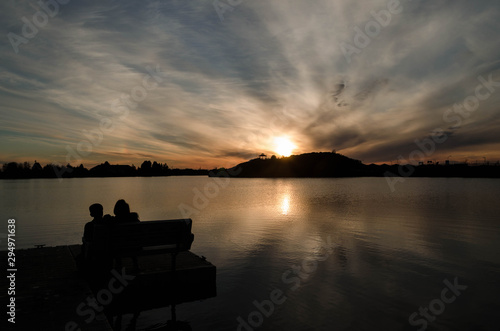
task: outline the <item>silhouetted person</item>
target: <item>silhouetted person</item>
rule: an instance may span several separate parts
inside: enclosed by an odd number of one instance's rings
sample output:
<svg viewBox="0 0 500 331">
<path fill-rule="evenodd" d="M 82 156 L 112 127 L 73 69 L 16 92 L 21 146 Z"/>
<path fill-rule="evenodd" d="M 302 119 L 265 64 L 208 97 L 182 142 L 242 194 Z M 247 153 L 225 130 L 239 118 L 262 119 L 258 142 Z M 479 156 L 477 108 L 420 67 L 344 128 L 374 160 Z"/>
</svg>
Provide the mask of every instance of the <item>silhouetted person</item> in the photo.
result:
<svg viewBox="0 0 500 331">
<path fill-rule="evenodd" d="M 83 237 L 82 239 L 83 243 L 88 242 L 93 240 L 94 225 L 97 223 L 101 222 L 103 218 L 103 206 L 100 204 L 97 203 L 93 204 L 89 207 L 90 215 L 93 219 L 93 220 L 85 224 Z"/>
<path fill-rule="evenodd" d="M 103 205 L 96 203 L 89 207 L 90 216 L 93 217 L 93 220 L 85 224 L 83 237 L 82 240 L 85 244 L 85 241 L 89 242 L 94 240 L 94 230 L 96 225 L 104 224 L 108 224 L 112 222 L 112 218 L 109 214 L 103 215 Z"/>
<path fill-rule="evenodd" d="M 82 252 L 79 258 L 81 265 L 87 274 L 92 277 L 103 277 L 111 267 L 111 261 L 109 258 L 108 253 L 105 247 L 105 239 L 107 236 L 109 230 L 109 226 L 112 220 L 110 215 L 103 215 L 103 205 L 96 203 L 89 207 L 90 216 L 93 217 L 92 221 L 85 224 L 83 237 L 82 238 Z M 102 234 L 96 235 L 96 228 L 99 227 L 101 231 L 105 231 Z"/>
<path fill-rule="evenodd" d="M 117 225 L 126 223 L 139 222 L 139 217 L 137 213 L 133 212 L 131 214 L 129 205 L 122 198 L 116 202 L 114 209 L 114 215 L 115 213 L 114 221 Z M 132 256 L 134 272 L 139 270 L 137 256 Z M 120 257 L 116 257 L 117 268 L 122 269 L 122 261 Z M 138 253 L 142 248 L 137 248 Z"/>
<path fill-rule="evenodd" d="M 131 214 L 129 205 L 122 199 L 121 199 L 116 202 L 114 209 L 115 218 L 114 216 L 114 218 L 115 222 L 119 224 L 122 223 L 135 222 L 139 222 L 139 217 L 137 213 L 133 212 Z"/>
<path fill-rule="evenodd" d="M 103 205 L 96 203 L 89 207 L 90 216 L 93 217 L 93 220 L 85 224 L 83 237 L 82 240 L 83 243 L 82 250 L 84 253 L 85 258 L 88 258 L 88 243 L 93 242 L 94 240 L 94 229 L 96 224 L 102 224 L 106 223 L 110 221 L 110 215 L 103 216 Z"/>
</svg>

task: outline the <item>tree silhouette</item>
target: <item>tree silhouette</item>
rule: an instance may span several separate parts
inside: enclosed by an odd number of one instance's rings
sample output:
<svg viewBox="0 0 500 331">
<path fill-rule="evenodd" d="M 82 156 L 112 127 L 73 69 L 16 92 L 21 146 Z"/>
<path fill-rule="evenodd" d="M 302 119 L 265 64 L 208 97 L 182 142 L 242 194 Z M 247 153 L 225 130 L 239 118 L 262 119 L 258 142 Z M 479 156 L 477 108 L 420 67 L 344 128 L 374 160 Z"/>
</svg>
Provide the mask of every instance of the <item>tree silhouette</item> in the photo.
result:
<svg viewBox="0 0 500 331">
<path fill-rule="evenodd" d="M 143 176 L 151 176 L 152 174 L 152 165 L 151 161 L 147 160 L 149 161 L 144 161 L 141 165 L 140 170 L 140 174 Z"/>
</svg>

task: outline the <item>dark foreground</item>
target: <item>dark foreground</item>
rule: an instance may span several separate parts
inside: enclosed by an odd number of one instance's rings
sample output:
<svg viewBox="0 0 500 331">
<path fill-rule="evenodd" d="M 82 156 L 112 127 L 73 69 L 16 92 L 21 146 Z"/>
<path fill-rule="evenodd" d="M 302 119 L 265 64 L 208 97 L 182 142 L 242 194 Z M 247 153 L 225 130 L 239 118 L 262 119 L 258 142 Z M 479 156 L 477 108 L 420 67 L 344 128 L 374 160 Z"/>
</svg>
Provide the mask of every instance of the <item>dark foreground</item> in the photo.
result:
<svg viewBox="0 0 500 331">
<path fill-rule="evenodd" d="M 165 317 L 165 329 L 181 327 L 187 330 L 191 329 L 186 322 L 177 322 L 175 316 L 175 304 L 214 297 L 216 293 L 215 282 L 216 268 L 210 263 L 190 252 L 179 253 L 177 260 L 177 268 L 175 273 L 170 271 L 170 254 L 161 254 L 139 258 L 139 271 L 132 273 L 131 262 L 124 258 L 124 270 L 111 270 L 106 280 L 90 279 L 78 271 L 75 257 L 80 253 L 80 245 L 74 245 L 20 250 L 16 252 L 17 264 L 19 268 L 15 274 L 15 324 L 9 322 L 8 329 L 21 330 L 121 330 L 121 315 L 133 313 L 135 317 L 145 310 L 171 306 L 171 315 Z M 0 295 L 2 302 L 9 300 L 8 291 L 3 291 Z M 9 279 L 3 277 L 0 286 L 9 288 Z"/>
</svg>

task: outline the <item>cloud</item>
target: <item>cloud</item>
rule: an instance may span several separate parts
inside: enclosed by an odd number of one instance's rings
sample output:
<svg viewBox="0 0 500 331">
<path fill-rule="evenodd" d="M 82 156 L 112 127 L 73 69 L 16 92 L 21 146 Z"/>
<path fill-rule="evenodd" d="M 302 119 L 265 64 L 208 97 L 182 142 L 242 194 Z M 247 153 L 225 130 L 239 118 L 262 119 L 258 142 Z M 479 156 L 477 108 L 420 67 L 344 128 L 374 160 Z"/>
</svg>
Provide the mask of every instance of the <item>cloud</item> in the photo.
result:
<svg viewBox="0 0 500 331">
<path fill-rule="evenodd" d="M 121 154 L 137 164 L 144 155 L 188 166 L 228 166 L 262 152 L 272 153 L 272 136 L 288 135 L 299 148 L 294 153 L 333 149 L 368 162 L 385 162 L 400 154 L 407 155 L 415 148 L 414 140 L 424 138 L 436 127 L 453 133 L 446 144 L 439 145 L 436 155 L 449 154 L 449 150 L 471 153 L 470 149 L 499 158 L 493 151 L 500 143 L 497 134 L 500 93 L 495 92 L 458 128 L 452 129 L 443 119 L 444 112 L 474 93 L 480 75 L 500 81 L 499 3 L 492 0 L 473 3 L 464 0 L 403 2 L 401 14 L 392 15 L 389 23 L 348 63 L 340 46 L 342 42 L 354 45 L 355 27 L 364 29 L 367 22 L 374 20 L 371 13 L 387 9 L 387 1 L 318 1 L 311 3 L 295 0 L 277 2 L 245 1 L 220 20 L 211 3 L 114 1 L 105 3 L 97 1 L 69 2 L 26 44 L 20 44 L 17 55 L 6 37 L 0 47 L 1 62 L 0 67 L 0 135 L 3 159 L 21 160 L 32 159 L 65 163 L 67 145 L 73 148 L 87 137 L 84 133 L 98 128 L 103 117 L 113 122 L 114 130 L 103 133 L 103 139 L 82 162 L 101 163 L 108 154 L 118 161 Z M 30 18 L 39 8 L 29 2 L 11 2 L 0 3 L 0 30 L 5 37 L 10 32 L 22 35 L 23 17 Z M 161 67 L 163 81 L 123 117 L 113 111 L 113 104 L 141 85 L 148 68 Z"/>
</svg>

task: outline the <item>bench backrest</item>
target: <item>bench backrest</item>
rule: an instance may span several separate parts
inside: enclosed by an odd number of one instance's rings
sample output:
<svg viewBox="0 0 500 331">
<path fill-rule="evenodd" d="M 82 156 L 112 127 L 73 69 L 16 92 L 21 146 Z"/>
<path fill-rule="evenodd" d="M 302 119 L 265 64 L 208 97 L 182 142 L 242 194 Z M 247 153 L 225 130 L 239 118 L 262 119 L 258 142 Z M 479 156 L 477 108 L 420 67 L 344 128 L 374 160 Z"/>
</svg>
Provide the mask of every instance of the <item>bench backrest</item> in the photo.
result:
<svg viewBox="0 0 500 331">
<path fill-rule="evenodd" d="M 102 243 L 113 253 L 118 253 L 122 250 L 142 248 L 146 249 L 160 249 L 171 252 L 184 251 L 190 250 L 194 235 L 191 233 L 192 223 L 192 219 L 177 219 L 173 220 L 163 220 L 139 222 L 104 225 L 96 225 L 94 228 L 94 243 Z"/>
</svg>

